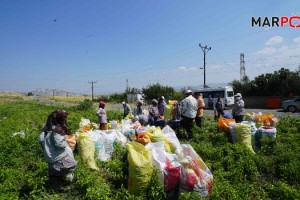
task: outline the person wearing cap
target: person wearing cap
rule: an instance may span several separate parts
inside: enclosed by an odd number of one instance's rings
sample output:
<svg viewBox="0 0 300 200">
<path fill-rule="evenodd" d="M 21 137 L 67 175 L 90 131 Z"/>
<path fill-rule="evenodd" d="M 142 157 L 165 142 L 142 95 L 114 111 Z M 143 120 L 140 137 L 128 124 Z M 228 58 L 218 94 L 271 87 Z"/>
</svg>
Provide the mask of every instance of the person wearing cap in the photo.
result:
<svg viewBox="0 0 300 200">
<path fill-rule="evenodd" d="M 233 107 L 232 110 L 232 115 L 236 122 L 237 123 L 239 123 L 243 121 L 245 116 L 245 110 L 244 108 L 245 104 L 242 98 L 242 97 L 241 93 L 237 93 L 234 97 L 235 102 Z"/>
<path fill-rule="evenodd" d="M 131 109 L 129 105 L 125 102 L 122 102 L 123 107 L 124 111 L 124 115 L 123 118 L 125 118 L 130 112 L 131 114 Z"/>
<path fill-rule="evenodd" d="M 196 116 L 195 120 L 198 127 L 201 128 L 202 128 L 203 111 L 203 110 L 205 106 L 204 99 L 203 101 L 202 93 L 196 93 L 195 95 L 195 99 L 196 98 L 198 103 L 198 107 Z"/>
<path fill-rule="evenodd" d="M 158 104 L 157 108 L 158 107 L 159 114 L 160 116 L 164 116 L 164 109 L 166 104 L 164 96 L 161 96 L 159 99 Z"/>
<path fill-rule="evenodd" d="M 156 99 L 152 99 L 151 104 L 149 107 L 148 112 L 149 110 L 149 120 L 148 120 L 150 125 L 154 125 L 155 121 L 158 119 L 159 115 L 158 106 L 157 108 L 158 102 Z"/>
<path fill-rule="evenodd" d="M 193 124 L 193 120 L 195 119 L 197 112 L 198 107 L 198 103 L 196 99 L 193 97 L 192 93 L 194 93 L 190 90 L 187 90 L 186 93 L 186 98 L 181 101 L 180 107 L 181 119 L 182 117 L 180 124 L 181 122 L 181 126 L 186 130 L 188 134 L 188 138 L 191 139 L 193 136 L 192 128 Z"/>
<path fill-rule="evenodd" d="M 99 104 L 99 108 L 96 114 L 97 114 L 98 118 L 99 118 L 99 122 L 100 126 L 99 129 L 101 130 L 105 130 L 105 129 L 107 122 L 107 116 L 106 112 L 104 108 L 105 108 L 105 103 L 104 101 L 100 101 Z"/>
</svg>

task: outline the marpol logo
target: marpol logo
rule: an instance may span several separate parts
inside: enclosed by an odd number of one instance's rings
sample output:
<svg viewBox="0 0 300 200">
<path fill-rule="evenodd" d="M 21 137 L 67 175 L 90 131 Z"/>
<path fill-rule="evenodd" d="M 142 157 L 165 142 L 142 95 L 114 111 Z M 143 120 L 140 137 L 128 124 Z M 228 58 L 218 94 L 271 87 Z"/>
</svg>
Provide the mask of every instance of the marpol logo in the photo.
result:
<svg viewBox="0 0 300 200">
<path fill-rule="evenodd" d="M 278 27 L 282 28 L 288 26 L 291 28 L 300 28 L 300 17 L 298 13 L 294 14 L 293 12 L 292 15 L 290 17 L 286 16 L 276 17 L 257 17 L 259 18 L 252 17 L 251 21 L 252 27 L 256 26 L 261 27 Z"/>
</svg>

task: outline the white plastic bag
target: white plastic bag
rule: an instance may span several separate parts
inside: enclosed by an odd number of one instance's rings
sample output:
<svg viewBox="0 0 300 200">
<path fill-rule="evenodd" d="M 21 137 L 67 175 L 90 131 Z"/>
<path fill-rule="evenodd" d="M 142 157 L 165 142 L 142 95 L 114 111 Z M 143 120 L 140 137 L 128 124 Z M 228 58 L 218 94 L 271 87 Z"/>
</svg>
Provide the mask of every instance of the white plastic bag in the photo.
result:
<svg viewBox="0 0 300 200">
<path fill-rule="evenodd" d="M 167 125 L 162 129 L 162 133 L 163 132 L 165 136 L 172 145 L 174 148 L 176 153 L 178 153 L 182 152 L 182 148 L 178 139 L 174 130 L 168 125 Z"/>
<path fill-rule="evenodd" d="M 87 135 L 91 138 L 95 145 L 96 155 L 97 153 L 97 158 L 102 161 L 106 157 L 105 152 L 104 144 L 104 140 L 102 136 L 103 132 L 99 130 L 94 130 L 96 131 L 91 131 L 87 132 Z"/>
<path fill-rule="evenodd" d="M 178 158 L 176 154 L 171 154 L 166 152 L 164 148 L 164 143 L 162 142 L 157 142 L 153 143 L 148 143 L 146 146 L 146 148 L 150 150 L 152 154 L 152 162 L 155 167 L 161 172 L 160 175 L 161 182 L 164 183 L 164 170 L 168 162 L 173 164 L 171 165 L 180 166 L 180 163 L 178 162 Z"/>
<path fill-rule="evenodd" d="M 193 182 L 194 183 L 193 190 L 203 197 L 207 196 L 211 191 L 213 184 L 213 176 L 211 172 L 206 165 L 200 156 L 198 155 L 190 144 L 182 144 L 183 151 L 179 158 L 181 162 L 182 166 L 180 182 L 180 187 L 181 191 L 189 191 L 192 186 Z M 196 182 L 195 180 L 196 177 Z"/>
</svg>

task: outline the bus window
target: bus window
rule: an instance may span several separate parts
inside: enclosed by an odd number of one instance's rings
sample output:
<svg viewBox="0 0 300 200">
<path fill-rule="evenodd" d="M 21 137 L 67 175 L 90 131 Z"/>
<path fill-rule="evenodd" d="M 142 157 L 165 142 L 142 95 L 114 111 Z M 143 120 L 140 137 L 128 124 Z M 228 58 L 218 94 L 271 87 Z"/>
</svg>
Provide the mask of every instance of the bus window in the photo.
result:
<svg viewBox="0 0 300 200">
<path fill-rule="evenodd" d="M 212 92 L 202 92 L 203 98 L 209 98 L 209 95 L 212 95 Z"/>
<path fill-rule="evenodd" d="M 218 96 L 221 96 L 219 97 L 224 98 L 224 91 L 214 91 L 213 94 L 213 98 L 218 98 Z"/>
<path fill-rule="evenodd" d="M 227 93 L 227 97 L 233 97 L 234 95 L 233 91 L 228 91 Z"/>
</svg>

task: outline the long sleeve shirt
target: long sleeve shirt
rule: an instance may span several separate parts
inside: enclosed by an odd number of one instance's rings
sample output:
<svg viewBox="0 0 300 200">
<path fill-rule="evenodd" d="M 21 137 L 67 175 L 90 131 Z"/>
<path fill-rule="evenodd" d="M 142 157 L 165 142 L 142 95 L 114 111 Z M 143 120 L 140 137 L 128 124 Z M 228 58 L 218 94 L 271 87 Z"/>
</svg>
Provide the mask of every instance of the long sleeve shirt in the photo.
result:
<svg viewBox="0 0 300 200">
<path fill-rule="evenodd" d="M 189 95 L 189 96 L 182 100 L 180 105 L 181 105 L 180 109 L 181 115 L 185 116 L 186 117 L 194 119 L 196 116 L 198 107 L 198 103 L 196 99 L 191 95 Z"/>
<path fill-rule="evenodd" d="M 149 110 L 149 115 L 153 117 L 158 117 L 159 115 L 158 107 L 156 106 L 150 105 Z"/>
<path fill-rule="evenodd" d="M 244 106 L 245 105 L 243 100 L 241 99 L 239 100 L 237 100 L 234 105 L 232 111 L 232 115 L 234 116 L 238 116 L 245 115 L 245 111 Z"/>
<path fill-rule="evenodd" d="M 166 104 L 163 100 L 163 102 L 159 103 L 157 107 L 158 107 L 159 114 L 160 116 L 164 116 L 164 109 Z"/>
<path fill-rule="evenodd" d="M 138 107 L 134 108 L 134 114 L 133 112 L 134 116 L 142 115 L 142 108 L 140 106 L 136 106 Z"/>
<path fill-rule="evenodd" d="M 48 131 L 46 135 L 45 136 L 45 132 L 42 132 L 39 139 L 39 143 L 40 143 L 44 151 L 44 157 L 46 162 L 48 163 L 52 163 L 61 159 L 68 155 L 67 148 L 67 141 L 65 140 L 65 136 L 59 134 L 53 131 Z"/>
<path fill-rule="evenodd" d="M 124 115 L 127 115 L 132 112 L 130 106 L 126 103 L 123 108 L 124 108 Z"/>
<path fill-rule="evenodd" d="M 205 105 L 204 101 L 202 97 L 200 97 L 197 99 L 198 105 L 198 107 L 196 117 L 203 117 L 203 110 L 205 106 Z"/>
<path fill-rule="evenodd" d="M 99 122 L 100 124 L 107 123 L 107 115 L 105 109 L 101 108 L 99 108 L 99 109 L 96 114 L 97 114 L 98 118 L 99 118 Z"/>
</svg>

